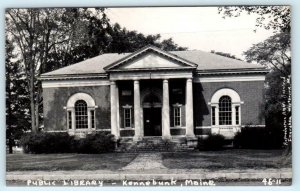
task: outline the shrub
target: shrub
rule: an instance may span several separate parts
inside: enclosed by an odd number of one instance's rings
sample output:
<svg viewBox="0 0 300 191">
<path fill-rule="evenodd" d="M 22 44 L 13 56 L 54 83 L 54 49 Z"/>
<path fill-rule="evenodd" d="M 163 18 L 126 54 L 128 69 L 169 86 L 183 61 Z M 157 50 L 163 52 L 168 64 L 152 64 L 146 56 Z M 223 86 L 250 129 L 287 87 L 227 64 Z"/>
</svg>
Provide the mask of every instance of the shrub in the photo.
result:
<svg viewBox="0 0 300 191">
<path fill-rule="evenodd" d="M 255 149 L 277 149 L 281 148 L 282 144 L 282 132 L 278 129 L 267 128 L 257 127 L 245 126 L 241 131 L 235 135 L 233 143 L 236 148 Z"/>
<path fill-rule="evenodd" d="M 37 133 L 28 133 L 22 136 L 20 142 L 23 147 L 25 153 L 33 153 L 37 154 L 44 153 L 69 153 L 73 152 L 78 153 L 100 153 L 109 152 L 114 150 L 115 146 L 114 136 L 106 132 L 99 132 L 87 135 L 86 138 L 80 139 L 78 140 L 74 139 L 74 136 L 70 136 L 67 132 L 52 133 L 44 132 L 39 132 Z"/>
<path fill-rule="evenodd" d="M 111 134 L 107 132 L 95 132 L 97 133 L 88 134 L 85 139 L 82 139 L 78 140 L 77 145 L 77 152 L 82 153 L 102 153 L 114 151 L 115 145 L 114 135 Z"/>
<path fill-rule="evenodd" d="M 71 152 L 70 146 L 73 139 L 68 133 L 64 132 L 50 133 L 43 132 L 40 132 L 36 133 L 27 133 L 21 137 L 20 143 L 23 147 L 25 153 L 64 153 Z"/>
<path fill-rule="evenodd" d="M 225 137 L 223 135 L 217 134 L 215 135 L 209 135 L 208 138 L 204 139 L 200 139 L 198 142 L 198 148 L 201 150 L 221 150 L 225 144 Z"/>
</svg>

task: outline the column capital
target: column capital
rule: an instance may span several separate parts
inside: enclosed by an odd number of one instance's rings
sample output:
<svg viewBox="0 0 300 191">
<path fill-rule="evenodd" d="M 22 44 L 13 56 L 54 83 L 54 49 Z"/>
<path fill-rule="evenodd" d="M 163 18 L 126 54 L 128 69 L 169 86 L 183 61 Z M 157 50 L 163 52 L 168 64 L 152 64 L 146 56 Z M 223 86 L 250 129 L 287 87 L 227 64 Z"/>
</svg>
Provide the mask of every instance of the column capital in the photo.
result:
<svg viewBox="0 0 300 191">
<path fill-rule="evenodd" d="M 139 80 L 135 79 L 136 80 L 133 80 L 135 84 L 139 84 Z"/>
<path fill-rule="evenodd" d="M 116 83 L 116 81 L 115 80 L 111 80 L 110 83 L 111 85 L 115 85 Z"/>
<path fill-rule="evenodd" d="M 192 82 L 193 78 L 186 78 L 187 82 Z"/>
<path fill-rule="evenodd" d="M 163 79 L 163 83 L 168 83 L 169 79 Z"/>
</svg>

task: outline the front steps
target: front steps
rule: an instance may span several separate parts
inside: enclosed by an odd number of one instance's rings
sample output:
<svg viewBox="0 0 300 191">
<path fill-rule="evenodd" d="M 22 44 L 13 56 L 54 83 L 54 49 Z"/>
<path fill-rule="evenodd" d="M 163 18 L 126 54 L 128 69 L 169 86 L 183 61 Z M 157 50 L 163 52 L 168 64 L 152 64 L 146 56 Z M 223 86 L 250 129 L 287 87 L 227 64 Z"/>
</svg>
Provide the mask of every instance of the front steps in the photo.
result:
<svg viewBox="0 0 300 191">
<path fill-rule="evenodd" d="M 163 141 L 161 137 L 144 137 L 142 140 L 138 141 L 133 141 L 132 138 L 121 138 L 118 143 L 118 145 L 116 149 L 116 152 L 136 152 L 140 153 L 145 152 L 178 152 L 191 151 L 195 150 L 195 146 L 194 144 L 190 144 L 188 140 L 184 137 L 180 138 L 173 138 L 170 140 L 164 140 Z"/>
</svg>

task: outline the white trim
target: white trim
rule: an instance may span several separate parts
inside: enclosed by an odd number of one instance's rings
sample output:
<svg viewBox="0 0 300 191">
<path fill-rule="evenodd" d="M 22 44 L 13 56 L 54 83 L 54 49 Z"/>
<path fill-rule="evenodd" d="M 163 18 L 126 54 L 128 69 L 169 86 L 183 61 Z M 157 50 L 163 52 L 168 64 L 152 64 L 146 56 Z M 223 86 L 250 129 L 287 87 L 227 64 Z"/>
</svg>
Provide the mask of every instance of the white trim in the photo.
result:
<svg viewBox="0 0 300 191">
<path fill-rule="evenodd" d="M 136 130 L 132 127 L 128 127 L 124 128 L 120 128 L 120 131 L 127 130 Z"/>
<path fill-rule="evenodd" d="M 267 125 L 241 125 L 242 129 L 243 128 L 247 127 L 245 126 L 250 127 L 262 127 L 262 128 L 266 126 Z"/>
<path fill-rule="evenodd" d="M 123 106 L 123 115 L 124 119 L 123 123 L 125 124 L 123 126 L 124 130 L 126 128 L 131 128 L 132 130 L 132 106 L 128 107 L 130 106 L 125 107 L 127 106 Z M 130 126 L 126 126 L 126 114 L 125 110 L 128 109 L 129 109 L 129 114 Z"/>
<path fill-rule="evenodd" d="M 210 126 L 196 126 L 196 129 L 210 129 L 212 127 Z"/>
<path fill-rule="evenodd" d="M 214 77 L 216 76 L 210 77 L 194 77 L 193 82 L 197 83 L 208 82 L 227 82 L 244 81 L 265 81 L 265 75 L 260 75 L 246 76 L 237 76 L 231 75 L 233 76 L 224 76 Z"/>
<path fill-rule="evenodd" d="M 182 118 L 181 113 L 182 115 L 181 108 L 181 104 L 180 106 L 177 102 L 177 104 L 174 104 L 173 107 L 173 119 L 174 127 L 181 127 L 182 125 Z M 179 114 L 180 124 L 179 125 L 175 125 L 176 121 L 175 110 L 177 107 L 179 110 Z"/>
<path fill-rule="evenodd" d="M 176 126 L 174 127 L 170 127 L 170 129 L 186 129 L 186 127 L 184 126 Z"/>
<path fill-rule="evenodd" d="M 84 93 L 76 93 L 74 94 L 70 97 L 69 98 L 67 104 L 67 108 L 71 108 L 75 106 L 75 102 L 79 100 L 83 100 L 87 103 L 87 107 L 94 108 L 95 108 L 95 102 L 93 98 L 88 94 Z"/>
<path fill-rule="evenodd" d="M 125 105 L 124 105 L 121 107 L 125 109 L 126 108 L 130 109 L 128 108 L 132 108 L 132 105 L 127 104 Z"/>
<path fill-rule="evenodd" d="M 94 131 L 111 131 L 111 129 L 97 129 Z"/>
<path fill-rule="evenodd" d="M 115 70 L 115 68 L 121 65 L 126 62 L 131 60 L 136 57 L 139 56 L 145 52 L 149 51 L 147 50 L 152 50 L 156 53 L 160 54 L 164 56 L 172 59 L 177 61 L 178 62 L 182 63 L 190 67 L 197 67 L 197 65 L 189 61 L 183 59 L 179 57 L 168 52 L 162 50 L 158 48 L 151 45 L 148 46 L 139 50 L 120 60 L 112 64 L 105 67 L 104 66 L 104 70 Z"/>
<path fill-rule="evenodd" d="M 68 130 L 45 130 L 44 132 L 52 133 L 59 132 L 68 132 Z"/>
<path fill-rule="evenodd" d="M 78 79 L 74 80 L 64 80 L 46 81 L 42 81 L 42 88 L 49 88 L 66 87 L 74 87 L 91 86 L 108 86 L 110 85 L 110 81 L 108 80 L 104 80 L 98 79 L 99 80 L 86 79 L 76 80 Z"/>
<path fill-rule="evenodd" d="M 231 99 L 231 103 L 240 103 L 241 101 L 239 94 L 234 90 L 229 88 L 224 88 L 217 90 L 214 94 L 211 99 L 211 105 L 213 105 L 213 103 L 219 103 L 219 99 L 223 96 L 229 96 Z"/>
<path fill-rule="evenodd" d="M 137 71 L 132 71 L 116 73 L 115 72 L 110 74 L 110 80 L 131 80 L 150 79 L 168 79 L 187 78 L 193 78 L 193 74 L 192 71 L 169 71 L 155 70 L 153 71 L 141 71 L 135 72 Z"/>
</svg>

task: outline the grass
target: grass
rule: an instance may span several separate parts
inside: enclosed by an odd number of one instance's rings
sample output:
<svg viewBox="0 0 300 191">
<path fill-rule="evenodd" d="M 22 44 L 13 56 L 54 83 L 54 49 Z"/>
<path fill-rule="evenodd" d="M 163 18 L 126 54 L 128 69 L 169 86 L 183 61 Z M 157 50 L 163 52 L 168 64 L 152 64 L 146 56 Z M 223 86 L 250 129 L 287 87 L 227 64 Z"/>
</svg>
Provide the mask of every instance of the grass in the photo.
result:
<svg viewBox="0 0 300 191">
<path fill-rule="evenodd" d="M 137 155 L 132 153 L 106 153 L 104 154 L 15 154 L 7 155 L 7 159 L 6 166 L 7 172 L 12 171 L 36 171 L 34 170 L 41 171 L 69 170 L 116 170 L 121 168 L 125 166 L 131 162 Z"/>
<path fill-rule="evenodd" d="M 254 150 L 232 149 L 217 151 L 206 151 L 184 152 L 162 153 L 163 165 L 170 169 L 205 169 L 210 171 L 219 170 L 224 170 L 237 169 L 241 170 L 246 169 L 257 169 L 261 170 L 269 168 L 291 168 L 291 155 L 285 156 L 282 150 Z M 138 154 L 134 153 L 107 153 L 103 154 L 8 154 L 6 166 L 8 172 L 11 171 L 45 171 L 68 170 L 109 170 L 114 171 L 120 169 L 128 164 L 135 159 Z"/>
<path fill-rule="evenodd" d="M 291 168 L 291 155 L 285 156 L 282 150 L 252 150 L 232 149 L 227 150 L 219 151 L 205 151 L 185 153 L 163 153 L 163 163 L 167 168 L 172 169 L 205 169 L 213 171 L 213 170 L 230 169 L 241 169 L 239 170 L 247 169 L 252 169 L 283 168 Z"/>
</svg>

